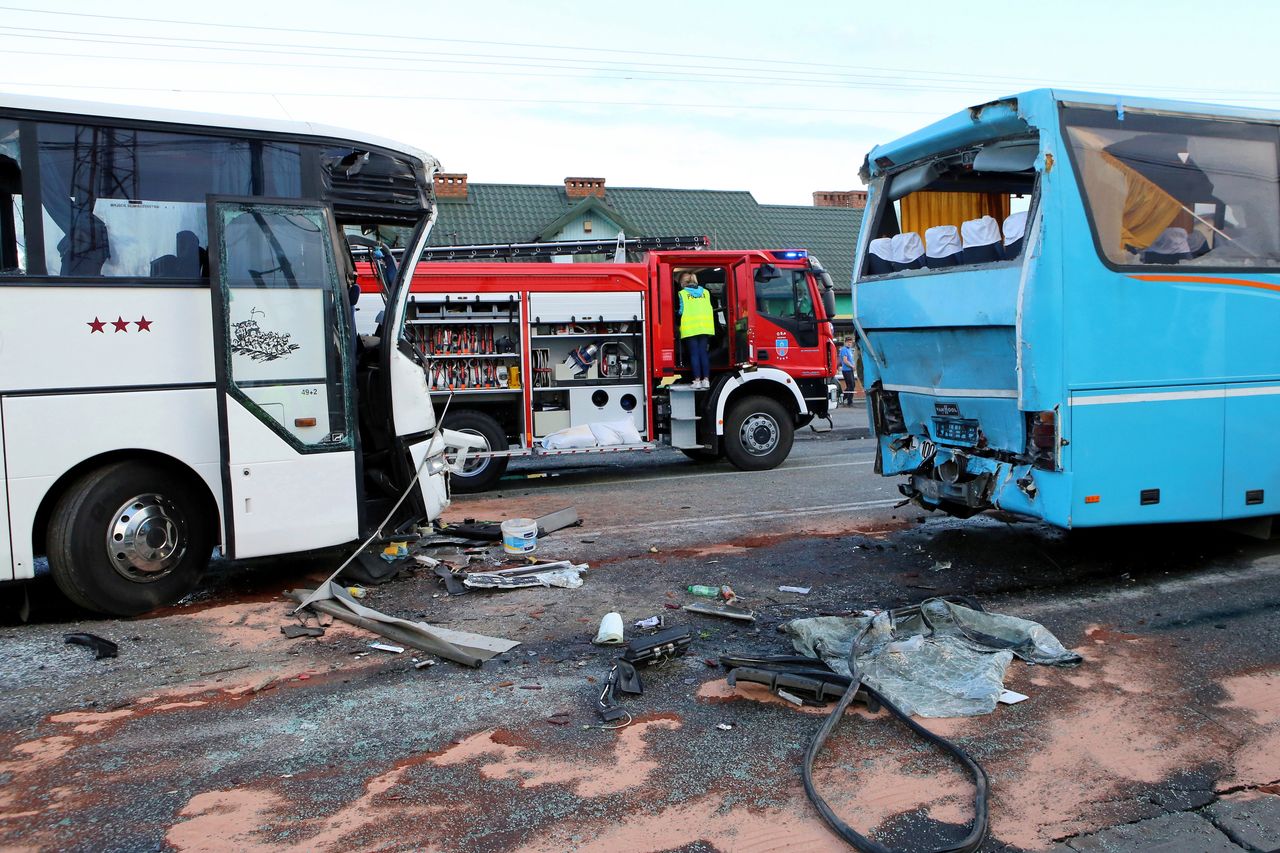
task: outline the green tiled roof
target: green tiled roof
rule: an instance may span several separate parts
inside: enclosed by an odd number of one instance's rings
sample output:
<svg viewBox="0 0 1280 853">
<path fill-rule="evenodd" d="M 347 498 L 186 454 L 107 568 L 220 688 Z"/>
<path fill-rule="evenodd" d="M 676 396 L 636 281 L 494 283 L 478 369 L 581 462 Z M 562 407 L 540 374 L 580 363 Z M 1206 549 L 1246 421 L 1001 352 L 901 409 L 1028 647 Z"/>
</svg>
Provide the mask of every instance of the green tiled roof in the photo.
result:
<svg viewBox="0 0 1280 853">
<path fill-rule="evenodd" d="M 749 192 L 647 188 L 607 188 L 604 203 L 637 231 L 627 236 L 660 236 L 707 235 L 714 249 L 758 249 L 805 248 L 821 259 L 833 278 L 838 292 L 849 292 L 853 255 L 863 211 L 850 208 L 760 205 Z M 578 202 L 568 200 L 563 185 L 470 184 L 467 200 L 439 198 L 439 218 L 431 236 L 431 245 L 460 245 L 533 241 Z"/>
</svg>

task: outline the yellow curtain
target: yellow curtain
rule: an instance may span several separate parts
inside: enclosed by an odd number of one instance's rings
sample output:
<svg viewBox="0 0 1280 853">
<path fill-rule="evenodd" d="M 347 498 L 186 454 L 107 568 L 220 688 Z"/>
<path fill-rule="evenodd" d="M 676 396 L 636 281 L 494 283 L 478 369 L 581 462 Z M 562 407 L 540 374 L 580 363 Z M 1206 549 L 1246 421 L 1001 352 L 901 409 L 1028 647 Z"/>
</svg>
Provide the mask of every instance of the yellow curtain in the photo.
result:
<svg viewBox="0 0 1280 853">
<path fill-rule="evenodd" d="M 954 192 L 917 192 L 904 197 L 900 204 L 901 232 L 914 231 L 922 236 L 928 228 L 948 224 L 959 227 L 963 222 L 989 215 L 1002 224 L 1010 212 L 1010 196 L 999 193 Z"/>
<path fill-rule="evenodd" d="M 1119 248 L 1123 253 L 1129 245 L 1141 249 L 1150 245 L 1166 229 L 1180 219 L 1190 220 L 1183 205 L 1156 184 L 1106 151 L 1099 151 L 1103 160 L 1121 173 L 1125 182 L 1125 197 L 1121 223 Z"/>
</svg>

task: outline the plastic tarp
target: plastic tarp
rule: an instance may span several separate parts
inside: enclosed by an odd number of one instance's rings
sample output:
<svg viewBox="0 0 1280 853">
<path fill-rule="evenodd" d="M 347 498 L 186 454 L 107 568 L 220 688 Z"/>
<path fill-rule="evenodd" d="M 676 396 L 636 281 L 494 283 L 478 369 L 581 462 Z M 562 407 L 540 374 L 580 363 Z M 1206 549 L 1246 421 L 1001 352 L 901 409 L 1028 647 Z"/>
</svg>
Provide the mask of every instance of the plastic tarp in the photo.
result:
<svg viewBox="0 0 1280 853">
<path fill-rule="evenodd" d="M 615 421 L 594 423 L 565 428 L 545 436 L 541 441 L 545 449 L 578 449 L 605 446 L 625 445 L 642 443 L 643 439 L 631 418 Z"/>
<path fill-rule="evenodd" d="M 514 575 L 497 572 L 490 573 L 480 572 L 469 573 L 463 581 L 464 585 L 471 588 L 495 588 L 506 589 L 531 587 L 536 586 L 575 589 L 583 585 L 581 575 L 586 569 L 586 565 L 571 565 L 546 571 Z"/>
<path fill-rule="evenodd" d="M 793 620 L 780 629 L 792 637 L 793 647 L 803 655 L 821 659 L 839 674 L 850 675 L 849 661 L 855 640 L 858 644 L 856 661 L 862 680 L 880 691 L 907 713 L 925 717 L 975 716 L 992 712 L 1002 691 L 1005 671 L 1015 656 L 1031 663 L 1050 665 L 1076 664 L 1081 656 L 1064 648 L 1054 635 L 1037 622 L 973 609 L 936 597 L 923 602 L 919 607 L 855 617 L 821 617 Z"/>
</svg>

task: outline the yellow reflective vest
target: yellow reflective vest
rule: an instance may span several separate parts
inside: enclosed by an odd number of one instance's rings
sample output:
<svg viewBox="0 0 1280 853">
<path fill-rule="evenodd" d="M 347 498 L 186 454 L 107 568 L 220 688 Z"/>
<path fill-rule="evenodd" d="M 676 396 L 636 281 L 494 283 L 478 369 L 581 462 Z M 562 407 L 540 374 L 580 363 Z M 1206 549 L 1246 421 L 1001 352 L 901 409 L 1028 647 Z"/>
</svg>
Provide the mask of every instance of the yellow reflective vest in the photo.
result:
<svg viewBox="0 0 1280 853">
<path fill-rule="evenodd" d="M 697 335 L 714 335 L 715 332 L 712 307 L 709 292 L 703 287 L 700 296 L 696 296 L 686 289 L 681 287 L 679 294 L 681 308 L 680 323 L 680 335 L 682 339 Z"/>
</svg>

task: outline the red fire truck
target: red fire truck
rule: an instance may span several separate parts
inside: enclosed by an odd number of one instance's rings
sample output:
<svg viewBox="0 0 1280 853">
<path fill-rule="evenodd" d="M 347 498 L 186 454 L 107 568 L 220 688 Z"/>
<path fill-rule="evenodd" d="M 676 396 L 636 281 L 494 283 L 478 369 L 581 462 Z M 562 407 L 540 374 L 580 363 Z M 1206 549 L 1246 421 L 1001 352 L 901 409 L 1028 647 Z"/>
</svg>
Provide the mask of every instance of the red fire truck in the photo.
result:
<svg viewBox="0 0 1280 853">
<path fill-rule="evenodd" d="M 421 263 L 414 274 L 407 326 L 440 411 L 451 394 L 444 426 L 484 437 L 490 447 L 451 478 L 456 492 L 484 491 L 498 481 L 511 457 L 650 450 L 665 442 L 698 462 L 726 458 L 741 470 L 773 469 L 789 456 L 795 429 L 827 416 L 828 385 L 837 368 L 830 318 L 834 315 L 833 282 L 817 260 L 802 250 L 768 251 L 649 251 L 639 263 L 435 262 Z M 678 277 L 693 272 L 712 297 L 717 329 L 710 347 L 712 377 L 709 391 L 690 388 L 685 353 L 679 342 Z M 556 435 L 569 428 L 621 423 L 635 425 L 630 440 L 557 450 Z M 357 263 L 361 293 L 356 326 L 368 330 L 382 284 L 383 261 Z M 606 253 L 624 245 L 611 240 L 568 244 L 535 244 L 522 255 Z M 435 258 L 522 257 L 518 246 L 433 250 Z M 630 250 L 656 245 L 652 240 L 625 242 Z M 706 238 L 667 238 L 695 246 Z"/>
</svg>

